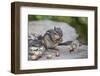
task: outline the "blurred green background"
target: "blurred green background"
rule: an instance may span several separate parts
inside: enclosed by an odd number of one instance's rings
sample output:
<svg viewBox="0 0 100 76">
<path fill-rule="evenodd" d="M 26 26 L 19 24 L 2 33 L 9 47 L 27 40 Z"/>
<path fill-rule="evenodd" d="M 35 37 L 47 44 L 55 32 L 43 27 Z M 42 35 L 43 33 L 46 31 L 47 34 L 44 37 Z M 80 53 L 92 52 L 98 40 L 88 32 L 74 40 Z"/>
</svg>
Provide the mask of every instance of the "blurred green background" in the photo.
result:
<svg viewBox="0 0 100 76">
<path fill-rule="evenodd" d="M 67 23 L 76 29 L 77 33 L 79 34 L 79 38 L 77 39 L 79 39 L 81 43 L 86 44 L 88 43 L 88 18 L 86 17 L 78 17 L 64 16 L 54 16 L 40 15 L 28 15 L 28 21 L 32 21 L 41 20 L 50 20 L 54 21 L 63 22 Z"/>
</svg>

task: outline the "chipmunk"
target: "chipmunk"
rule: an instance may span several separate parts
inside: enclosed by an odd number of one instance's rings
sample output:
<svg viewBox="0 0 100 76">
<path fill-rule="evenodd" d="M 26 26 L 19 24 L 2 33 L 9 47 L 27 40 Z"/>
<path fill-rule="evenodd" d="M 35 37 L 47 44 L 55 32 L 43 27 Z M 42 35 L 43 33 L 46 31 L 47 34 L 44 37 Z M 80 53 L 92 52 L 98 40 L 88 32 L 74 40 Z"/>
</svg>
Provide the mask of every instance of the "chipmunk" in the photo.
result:
<svg viewBox="0 0 100 76">
<path fill-rule="evenodd" d="M 55 28 L 53 29 L 46 30 L 48 31 L 44 34 L 42 42 L 44 46 L 46 49 L 46 50 L 50 49 L 55 50 L 55 55 L 58 56 L 60 55 L 59 50 L 57 47 L 59 44 L 60 43 L 63 41 L 62 36 L 63 36 L 63 32 L 62 32 L 61 28 L 57 27 L 53 27 Z"/>
</svg>

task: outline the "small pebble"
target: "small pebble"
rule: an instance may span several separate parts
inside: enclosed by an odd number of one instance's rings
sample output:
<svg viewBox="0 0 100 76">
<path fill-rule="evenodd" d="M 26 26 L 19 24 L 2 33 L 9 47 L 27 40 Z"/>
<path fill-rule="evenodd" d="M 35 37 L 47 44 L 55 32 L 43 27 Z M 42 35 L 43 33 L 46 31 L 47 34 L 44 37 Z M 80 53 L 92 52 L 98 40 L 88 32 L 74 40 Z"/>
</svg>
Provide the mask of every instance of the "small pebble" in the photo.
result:
<svg viewBox="0 0 100 76">
<path fill-rule="evenodd" d="M 38 58 L 38 56 L 37 55 L 33 55 L 31 56 L 32 60 L 37 60 Z"/>
<path fill-rule="evenodd" d="M 47 59 L 51 59 L 52 57 L 52 55 L 47 55 Z"/>
</svg>

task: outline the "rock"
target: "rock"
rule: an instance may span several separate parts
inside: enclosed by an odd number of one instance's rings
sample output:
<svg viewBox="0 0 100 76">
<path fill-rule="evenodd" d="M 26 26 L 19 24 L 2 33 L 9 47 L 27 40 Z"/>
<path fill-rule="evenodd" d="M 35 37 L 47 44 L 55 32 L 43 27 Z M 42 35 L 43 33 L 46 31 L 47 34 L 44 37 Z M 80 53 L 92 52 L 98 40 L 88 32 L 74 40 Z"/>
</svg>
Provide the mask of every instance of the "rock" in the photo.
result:
<svg viewBox="0 0 100 76">
<path fill-rule="evenodd" d="M 30 55 L 29 53 L 29 59 L 30 61 L 32 57 L 32 60 L 38 60 L 36 59 L 40 60 L 53 59 L 53 60 L 62 59 L 77 59 L 88 58 L 88 49 L 87 45 L 82 46 L 84 45 L 78 46 L 80 45 L 79 42 L 75 41 L 76 40 L 78 36 L 78 34 L 76 32 L 75 28 L 72 27 L 68 24 L 63 22 L 59 22 L 48 20 L 42 20 L 38 21 L 29 21 L 29 26 L 28 31 L 29 29 L 29 34 L 32 34 L 30 33 L 43 36 L 47 30 L 54 28 L 54 26 L 56 27 L 60 27 L 62 29 L 63 33 L 63 42 L 61 43 L 68 41 L 74 41 L 72 44 L 74 49 L 75 49 L 75 52 L 74 52 L 70 54 L 69 55 L 69 50 L 72 50 L 72 47 L 70 45 L 66 46 L 58 46 L 60 51 L 60 55 L 61 56 L 57 57 L 52 56 L 52 49 L 49 54 L 49 51 L 44 52 L 45 49 L 41 48 L 43 47 L 39 48 L 39 47 L 33 48 L 30 50 L 29 51 L 29 52 L 33 52 L 34 54 L 35 55 Z M 42 51 L 42 54 L 41 52 L 37 52 L 35 51 L 37 48 L 39 49 L 36 51 Z M 30 36 L 30 39 L 33 39 L 34 39 L 34 38 Z M 30 40 L 30 43 L 34 43 L 32 41 Z M 43 56 L 40 58 L 38 57 Z M 47 55 L 48 54 L 50 55 Z"/>
<path fill-rule="evenodd" d="M 35 51 L 35 53 L 34 54 L 38 56 L 41 56 L 42 54 L 42 52 L 40 51 Z"/>
<path fill-rule="evenodd" d="M 29 34 L 33 33 L 42 35 L 43 36 L 46 31 L 50 29 L 53 29 L 55 25 L 55 27 L 60 27 L 62 29 L 63 33 L 63 42 L 70 41 L 71 41 L 75 40 L 78 36 L 78 34 L 76 32 L 75 28 L 72 27 L 68 24 L 63 22 L 59 22 L 48 20 L 41 20 L 37 21 L 30 21 L 29 24 Z"/>
<path fill-rule="evenodd" d="M 40 56 L 41 58 L 45 50 L 44 51 L 44 47 L 30 47 L 28 51 L 29 51 L 29 60 L 32 59 L 32 60 L 36 60 L 40 58 Z"/>
</svg>

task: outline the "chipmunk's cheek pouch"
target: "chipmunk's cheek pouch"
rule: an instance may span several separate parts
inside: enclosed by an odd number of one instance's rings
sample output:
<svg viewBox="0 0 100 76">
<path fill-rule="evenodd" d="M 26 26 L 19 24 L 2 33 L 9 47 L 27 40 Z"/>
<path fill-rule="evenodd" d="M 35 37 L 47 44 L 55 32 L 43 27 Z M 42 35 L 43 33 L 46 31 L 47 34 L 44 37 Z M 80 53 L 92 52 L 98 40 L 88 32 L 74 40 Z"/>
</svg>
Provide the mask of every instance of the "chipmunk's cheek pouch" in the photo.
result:
<svg viewBox="0 0 100 76">
<path fill-rule="evenodd" d="M 57 35 L 55 35 L 55 39 L 59 39 L 60 37 Z"/>
</svg>

